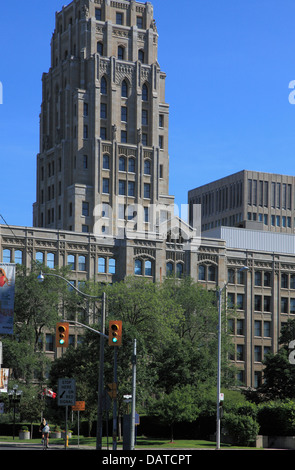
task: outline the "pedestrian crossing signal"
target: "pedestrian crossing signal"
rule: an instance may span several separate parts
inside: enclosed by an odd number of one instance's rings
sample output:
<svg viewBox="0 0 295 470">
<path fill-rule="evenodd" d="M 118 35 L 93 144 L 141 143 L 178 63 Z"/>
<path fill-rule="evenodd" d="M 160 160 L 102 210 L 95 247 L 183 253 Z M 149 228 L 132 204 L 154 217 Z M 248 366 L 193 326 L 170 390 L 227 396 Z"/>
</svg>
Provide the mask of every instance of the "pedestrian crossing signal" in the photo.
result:
<svg viewBox="0 0 295 470">
<path fill-rule="evenodd" d="M 69 335 L 69 324 L 66 322 L 60 322 L 56 324 L 56 347 L 68 347 Z"/>
<path fill-rule="evenodd" d="M 114 321 L 110 321 L 109 324 L 109 337 L 108 344 L 111 346 L 121 346 L 122 344 L 122 321 L 116 320 Z"/>
</svg>

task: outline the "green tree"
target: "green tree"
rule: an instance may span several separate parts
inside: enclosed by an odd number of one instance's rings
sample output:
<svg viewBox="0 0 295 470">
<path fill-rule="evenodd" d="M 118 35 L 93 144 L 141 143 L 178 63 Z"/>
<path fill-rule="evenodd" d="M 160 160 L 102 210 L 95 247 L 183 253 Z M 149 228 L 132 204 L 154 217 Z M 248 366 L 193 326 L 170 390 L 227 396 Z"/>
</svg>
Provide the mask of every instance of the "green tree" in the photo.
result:
<svg viewBox="0 0 295 470">
<path fill-rule="evenodd" d="M 290 362 L 289 356 L 291 351 L 289 348 L 289 342 L 295 339 L 295 320 L 288 320 L 282 327 L 279 342 L 281 346 L 277 354 L 268 354 L 264 361 L 264 383 L 257 389 L 257 394 L 261 400 L 282 400 L 288 398 L 295 398 L 295 365 Z"/>
<path fill-rule="evenodd" d="M 45 353 L 43 353 L 42 346 L 45 330 L 54 330 L 58 315 L 59 307 L 61 300 L 65 301 L 70 299 L 71 294 L 67 290 L 65 283 L 54 277 L 46 277 L 44 283 L 40 283 L 37 278 L 39 271 L 39 266 L 31 270 L 26 270 L 25 267 L 17 265 L 17 270 L 15 290 L 14 331 L 13 335 L 6 336 L 2 339 L 4 355 L 4 365 L 13 370 L 13 375 L 15 379 L 21 379 L 28 384 L 36 373 L 42 379 L 46 367 L 49 363 Z"/>
<path fill-rule="evenodd" d="M 182 422 L 191 422 L 197 419 L 200 412 L 196 396 L 195 388 L 189 385 L 185 385 L 174 388 L 169 394 L 163 393 L 158 399 L 150 401 L 149 408 L 149 412 L 155 416 L 159 416 L 160 420 L 170 426 L 170 439 L 173 443 L 174 435 L 174 424 Z"/>
</svg>

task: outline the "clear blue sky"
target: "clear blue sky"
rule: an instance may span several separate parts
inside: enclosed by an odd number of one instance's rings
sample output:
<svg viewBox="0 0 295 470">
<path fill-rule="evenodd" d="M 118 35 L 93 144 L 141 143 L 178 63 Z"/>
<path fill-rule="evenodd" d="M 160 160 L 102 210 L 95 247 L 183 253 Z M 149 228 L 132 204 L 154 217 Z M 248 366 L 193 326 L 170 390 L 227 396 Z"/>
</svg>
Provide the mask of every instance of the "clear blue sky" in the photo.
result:
<svg viewBox="0 0 295 470">
<path fill-rule="evenodd" d="M 159 35 L 159 64 L 167 74 L 166 87 L 166 100 L 170 105 L 170 194 L 175 195 L 177 205 L 186 204 L 188 190 L 243 169 L 273 172 L 295 175 L 295 106 L 289 103 L 289 82 L 295 79 L 295 0 L 153 0 Z M 1 193 L 0 212 L 11 225 L 32 225 L 32 205 L 35 200 L 36 177 L 35 173 L 36 155 L 39 150 L 39 117 L 41 101 L 41 76 L 50 67 L 50 42 L 55 22 L 55 11 L 60 10 L 67 0 L 29 0 L 18 2 L 2 2 L 0 13 L 0 81 L 3 85 L 3 102 L 0 106 L 0 131 Z"/>
</svg>

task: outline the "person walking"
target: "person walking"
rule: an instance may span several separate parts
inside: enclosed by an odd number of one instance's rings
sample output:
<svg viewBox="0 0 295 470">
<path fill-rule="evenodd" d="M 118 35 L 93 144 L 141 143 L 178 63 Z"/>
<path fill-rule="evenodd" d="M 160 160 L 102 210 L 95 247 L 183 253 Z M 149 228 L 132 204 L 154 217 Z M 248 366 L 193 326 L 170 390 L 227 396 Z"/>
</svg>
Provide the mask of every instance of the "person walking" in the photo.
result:
<svg viewBox="0 0 295 470">
<path fill-rule="evenodd" d="M 39 432 L 42 432 L 42 436 L 43 446 L 47 448 L 49 447 L 49 435 L 50 429 L 48 423 L 47 423 L 45 418 L 43 418 L 39 428 Z"/>
</svg>

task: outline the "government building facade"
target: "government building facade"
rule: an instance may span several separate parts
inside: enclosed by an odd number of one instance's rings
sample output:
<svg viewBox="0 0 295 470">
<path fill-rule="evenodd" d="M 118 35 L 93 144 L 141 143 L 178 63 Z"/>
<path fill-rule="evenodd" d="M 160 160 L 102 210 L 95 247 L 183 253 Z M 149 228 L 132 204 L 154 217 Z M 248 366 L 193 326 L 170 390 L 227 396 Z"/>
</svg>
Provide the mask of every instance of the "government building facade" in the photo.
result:
<svg viewBox="0 0 295 470">
<path fill-rule="evenodd" d="M 216 196 L 212 187 L 200 194 L 195 190 L 189 193 L 190 225 L 174 215 L 174 197 L 169 194 L 169 153 L 168 148 L 169 106 L 165 100 L 165 75 L 157 61 L 158 33 L 151 2 L 141 3 L 134 0 L 75 0 L 56 14 L 56 23 L 51 42 L 51 68 L 42 77 L 43 88 L 40 121 L 40 151 L 37 157 L 37 184 L 32 227 L 0 225 L 0 260 L 5 263 L 21 263 L 29 269 L 36 260 L 50 268 L 68 266 L 70 270 L 69 280 L 77 287 L 86 280 L 111 283 L 120 281 L 129 275 L 147 278 L 154 282 L 161 282 L 167 275 L 179 278 L 187 274 L 210 290 L 225 286 L 227 310 L 236 309 L 237 315 L 227 323 L 236 350 L 231 358 L 237 367 L 240 384 L 249 387 L 257 387 L 263 379 L 263 360 L 267 352 L 277 353 L 281 325 L 295 315 L 295 239 L 286 217 L 286 230 L 269 230 L 269 225 L 262 230 L 260 225 L 246 225 L 244 221 L 255 221 L 253 207 L 240 215 L 245 196 L 240 181 L 248 187 L 249 175 L 240 174 L 224 194 L 224 201 Z M 288 209 L 291 180 L 280 180 L 286 192 L 284 213 L 280 211 L 280 216 L 290 217 L 293 225 L 293 206 Z M 56 354 L 54 334 L 47 332 L 43 347 L 53 358 Z M 240 212 L 220 213 L 229 201 L 235 201 Z M 222 204 L 218 219 L 206 219 L 214 209 L 214 201 Z M 70 342 L 77 344 L 81 331 L 73 326 Z M 261 222 L 272 216 L 265 206 Z M 232 224 L 225 223 L 226 216 L 231 217 Z M 251 201 L 255 199 L 254 183 Z M 260 176 L 256 179 L 260 188 Z"/>
</svg>

